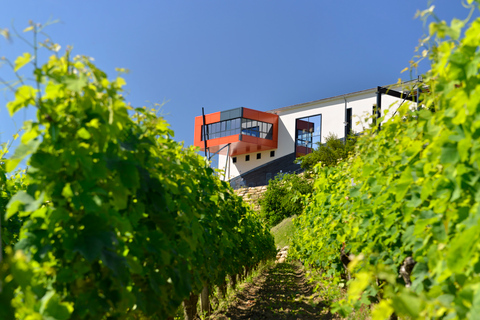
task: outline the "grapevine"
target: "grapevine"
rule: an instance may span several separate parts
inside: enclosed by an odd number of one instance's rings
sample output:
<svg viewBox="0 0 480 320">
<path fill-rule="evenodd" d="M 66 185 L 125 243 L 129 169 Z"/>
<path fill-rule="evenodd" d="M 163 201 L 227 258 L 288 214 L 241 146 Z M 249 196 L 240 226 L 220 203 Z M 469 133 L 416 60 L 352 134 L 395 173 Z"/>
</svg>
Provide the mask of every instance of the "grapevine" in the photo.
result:
<svg viewBox="0 0 480 320">
<path fill-rule="evenodd" d="M 3 304 L 12 297 L 12 290 L 16 290 L 6 319 L 31 315 L 62 319 L 142 318 L 165 319 L 174 315 L 180 304 L 206 287 L 223 284 L 227 275 L 234 275 L 275 255 L 273 238 L 260 221 L 225 182 L 220 181 L 208 164 L 195 150 L 173 140 L 173 133 L 164 119 L 157 116 L 154 109 L 130 107 L 122 94 L 125 81 L 120 75 L 112 79 L 94 65 L 90 58 L 82 56 L 73 57 L 69 48 L 63 55 L 56 53 L 42 66 L 33 55 L 27 54 L 16 60 L 15 71 L 31 62 L 36 80 L 35 84 L 21 83 L 15 90 L 15 99 L 7 104 L 11 115 L 26 107 L 36 107 L 38 119 L 25 123 L 20 145 L 5 162 L 5 171 L 11 172 L 28 156 L 28 170 L 25 176 L 25 188 L 16 192 L 9 201 L 4 215 L 6 219 L 22 218 L 17 244 L 9 250 L 1 271 L 0 279 L 11 279 L 11 289 L 0 295 Z M 29 277 L 22 281 L 15 271 L 18 266 L 26 263 L 30 266 Z M 48 301 L 44 308 L 32 301 Z"/>
<path fill-rule="evenodd" d="M 436 318 L 461 319 L 474 318 L 478 315 L 480 242 L 479 235 L 480 146 L 479 115 L 480 17 L 470 22 L 455 19 L 449 24 L 439 20 L 430 25 L 429 41 L 432 45 L 427 53 L 433 66 L 424 78 L 424 89 L 419 106 L 405 104 L 400 107 L 396 116 L 382 124 L 381 130 L 373 129 L 359 137 L 356 155 L 336 168 L 317 167 L 318 173 L 313 196 L 303 215 L 296 220 L 298 231 L 294 240 L 294 256 L 338 279 L 344 274 L 351 273 L 347 299 L 339 304 L 338 308 L 344 315 L 360 305 L 378 301 L 372 312 L 374 319 L 385 319 L 393 314 L 414 319 Z M 342 254 L 348 258 L 348 270 L 342 266 Z M 468 1 L 473 10 L 478 10 L 478 2 Z"/>
</svg>

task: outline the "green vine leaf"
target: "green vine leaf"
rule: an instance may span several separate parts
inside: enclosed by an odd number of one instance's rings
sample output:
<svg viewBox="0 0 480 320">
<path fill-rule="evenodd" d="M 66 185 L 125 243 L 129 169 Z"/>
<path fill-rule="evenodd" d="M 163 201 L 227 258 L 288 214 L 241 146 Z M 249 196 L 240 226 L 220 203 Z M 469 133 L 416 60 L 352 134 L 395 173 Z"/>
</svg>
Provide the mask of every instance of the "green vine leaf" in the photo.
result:
<svg viewBox="0 0 480 320">
<path fill-rule="evenodd" d="M 23 55 L 18 57 L 15 61 L 14 66 L 14 71 L 16 72 L 21 68 L 31 61 L 32 61 L 32 57 L 30 53 L 24 53 Z"/>
</svg>

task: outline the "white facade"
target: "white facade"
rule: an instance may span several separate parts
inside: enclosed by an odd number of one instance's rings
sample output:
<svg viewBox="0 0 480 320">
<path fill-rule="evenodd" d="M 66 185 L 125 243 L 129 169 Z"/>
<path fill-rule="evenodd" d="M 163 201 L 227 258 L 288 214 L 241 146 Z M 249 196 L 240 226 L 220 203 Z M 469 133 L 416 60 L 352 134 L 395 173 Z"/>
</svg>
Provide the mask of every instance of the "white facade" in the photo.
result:
<svg viewBox="0 0 480 320">
<path fill-rule="evenodd" d="M 226 173 L 225 180 L 229 180 L 276 159 L 291 154 L 295 152 L 296 126 L 296 120 L 310 116 L 321 115 L 321 143 L 324 143 L 327 136 L 331 133 L 335 134 L 339 138 L 344 138 L 345 134 L 345 122 L 347 109 L 351 108 L 352 114 L 352 130 L 355 134 L 361 132 L 368 128 L 372 120 L 373 108 L 377 101 L 376 92 L 377 88 L 367 90 L 343 95 L 267 111 L 279 115 L 278 136 L 278 148 L 274 150 L 274 156 L 271 158 L 271 151 L 254 152 L 249 154 L 244 154 L 236 156 L 236 163 L 233 163 L 233 158 L 229 158 Z M 383 94 L 381 104 L 381 115 L 386 117 L 384 121 L 388 121 L 391 116 L 397 109 L 401 103 L 408 103 L 410 102 L 389 95 Z M 225 169 L 226 159 L 226 155 L 219 155 L 219 169 Z M 393 90 L 404 91 L 403 86 L 396 85 L 390 86 Z M 260 159 L 257 159 L 257 153 L 260 153 Z M 248 155 L 249 160 L 245 161 Z"/>
</svg>

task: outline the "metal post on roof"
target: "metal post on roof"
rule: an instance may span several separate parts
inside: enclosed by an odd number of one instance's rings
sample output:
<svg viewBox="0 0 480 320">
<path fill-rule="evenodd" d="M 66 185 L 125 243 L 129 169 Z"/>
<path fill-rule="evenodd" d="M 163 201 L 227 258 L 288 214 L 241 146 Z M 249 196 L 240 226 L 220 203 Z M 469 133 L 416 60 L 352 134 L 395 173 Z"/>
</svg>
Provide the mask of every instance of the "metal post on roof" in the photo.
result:
<svg viewBox="0 0 480 320">
<path fill-rule="evenodd" d="M 203 125 L 203 136 L 204 140 L 205 158 L 209 159 L 208 158 L 207 153 L 207 129 L 205 117 L 204 108 L 202 107 Z"/>
<path fill-rule="evenodd" d="M 376 110 L 375 114 L 376 120 L 375 119 L 377 126 L 378 124 L 378 129 L 380 132 L 381 126 L 380 119 L 379 119 L 381 116 L 381 101 L 382 89 L 384 88 L 378 87 L 377 86 L 377 90 L 376 95 L 377 93 L 376 102 Z"/>
</svg>

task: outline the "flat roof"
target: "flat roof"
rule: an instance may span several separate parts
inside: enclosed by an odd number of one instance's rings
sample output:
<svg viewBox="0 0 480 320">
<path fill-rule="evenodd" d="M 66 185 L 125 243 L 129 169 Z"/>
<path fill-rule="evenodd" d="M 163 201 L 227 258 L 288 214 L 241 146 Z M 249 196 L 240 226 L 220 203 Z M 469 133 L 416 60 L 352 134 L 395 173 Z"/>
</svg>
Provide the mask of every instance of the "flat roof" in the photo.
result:
<svg viewBox="0 0 480 320">
<path fill-rule="evenodd" d="M 337 99 L 340 98 L 353 96 L 362 94 L 377 90 L 378 87 L 363 90 L 339 95 L 312 101 L 302 103 L 288 106 L 274 109 L 266 111 L 264 112 L 274 113 L 276 114 L 281 112 L 304 107 L 310 105 Z M 412 83 L 417 82 L 417 80 L 411 80 L 398 83 L 392 84 L 382 87 L 396 87 L 401 86 Z"/>
</svg>

